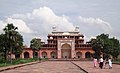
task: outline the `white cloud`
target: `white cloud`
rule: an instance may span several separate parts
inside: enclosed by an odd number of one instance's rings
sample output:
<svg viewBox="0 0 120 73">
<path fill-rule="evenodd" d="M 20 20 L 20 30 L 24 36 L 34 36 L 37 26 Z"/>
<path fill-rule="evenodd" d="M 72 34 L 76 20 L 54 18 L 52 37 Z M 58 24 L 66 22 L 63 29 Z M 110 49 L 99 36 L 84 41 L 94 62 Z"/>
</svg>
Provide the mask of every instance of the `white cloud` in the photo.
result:
<svg viewBox="0 0 120 73">
<path fill-rule="evenodd" d="M 13 23 L 14 25 L 14 26 L 18 27 L 19 31 L 19 32 L 26 33 L 32 33 L 32 31 L 23 20 L 19 19 L 15 19 L 9 18 L 7 19 L 7 23 Z"/>
<path fill-rule="evenodd" d="M 38 9 L 34 9 L 31 13 L 21 14 L 15 14 L 11 16 L 12 18 L 23 19 L 23 20 L 28 22 L 26 22 L 30 27 L 30 28 L 34 30 L 36 32 L 41 31 L 42 29 L 42 33 L 44 31 L 48 33 L 49 31 L 52 27 L 54 24 L 57 28 L 58 26 L 58 29 L 62 30 L 66 30 L 64 31 L 69 30 L 74 30 L 74 26 L 73 25 L 69 20 L 70 18 L 64 15 L 62 16 L 58 16 L 52 11 L 53 10 L 47 7 L 41 7 Z"/>
<path fill-rule="evenodd" d="M 101 29 L 104 30 L 106 32 L 111 32 L 112 31 L 112 27 L 111 27 L 110 23 L 107 22 L 102 20 L 103 19 L 98 18 L 94 18 L 90 17 L 88 18 L 80 16 L 79 15 L 79 20 L 82 22 L 92 26 L 95 28 L 95 27 L 99 28 L 103 28 Z"/>
<path fill-rule="evenodd" d="M 3 30 L 3 29 L 6 25 L 7 24 L 2 21 L 0 21 L 0 31 L 2 34 Z"/>
<path fill-rule="evenodd" d="M 28 42 L 24 42 L 28 44 L 29 44 L 28 40 L 29 42 L 32 38 L 36 37 L 40 37 L 45 39 L 44 40 L 46 39 L 48 33 L 50 33 L 52 29 L 51 29 L 54 25 L 59 29 L 63 31 L 74 30 L 74 26 L 73 25 L 70 21 L 71 20 L 68 16 L 64 15 L 60 16 L 56 15 L 52 9 L 48 7 L 41 7 L 37 9 L 33 9 L 33 11 L 28 13 L 22 14 L 14 14 L 10 16 L 6 20 L 0 21 L 0 32 L 2 32 L 1 28 L 2 30 L 6 25 L 8 22 L 11 23 L 12 23 L 19 28 L 19 31 L 24 34 L 23 37 L 24 35 L 24 40 Z M 86 34 L 84 35 L 89 34 L 86 38 L 85 36 L 85 39 L 89 40 L 91 38 L 89 38 L 90 36 L 89 35 L 93 35 L 93 34 L 94 33 L 94 36 L 97 33 L 95 33 L 97 31 L 102 31 L 101 30 L 101 29 L 106 32 L 110 32 L 114 30 L 112 28 L 110 24 L 110 23 L 107 22 L 102 20 L 103 19 L 97 18 L 91 18 L 93 17 L 88 18 L 80 16 L 79 15 L 79 19 L 82 23 L 89 24 L 83 27 L 83 24 L 81 27 L 83 32 L 84 30 L 86 31 Z M 95 31 L 95 32 L 94 32 L 93 31 L 94 29 L 89 31 L 90 32 L 88 33 L 88 31 L 85 30 L 87 29 L 93 29 L 87 26 L 89 25 L 93 27 L 99 29 L 97 30 L 95 29 Z M 84 29 L 84 27 L 88 27 L 86 28 Z M 31 34 L 26 34 L 29 33 Z M 90 33 L 92 32 L 93 32 L 93 33 Z"/>
<path fill-rule="evenodd" d="M 6 28 L 4 27 L 9 23 L 13 23 L 14 26 L 18 27 L 18 31 L 22 33 L 32 33 L 32 31 L 26 24 L 23 20 L 19 19 L 17 19 L 7 18 L 6 20 L 2 21 L 0 21 L 0 29 Z M 1 32 L 3 31 L 1 30 L 0 30 Z"/>
<path fill-rule="evenodd" d="M 51 18 L 52 19 L 56 18 L 56 16 L 52 10 L 50 8 L 46 7 L 41 7 L 38 9 L 34 9 L 32 13 L 33 16 L 41 18 L 44 20 L 48 20 L 48 22 Z"/>
<path fill-rule="evenodd" d="M 33 38 L 37 36 L 37 37 L 40 36 L 42 38 L 46 39 L 48 32 L 49 34 L 52 30 L 52 27 L 55 25 L 56 26 L 58 30 L 64 31 L 68 31 L 72 30 L 70 31 L 74 30 L 74 28 L 73 24 L 69 21 L 70 19 L 69 17 L 64 15 L 60 16 L 56 15 L 52 9 L 47 7 L 41 7 L 37 9 L 34 9 L 32 12 L 24 14 L 14 14 L 9 17 L 13 19 L 9 19 L 9 21 L 11 21 L 17 24 L 15 25 L 17 26 L 21 26 L 22 23 L 22 27 L 18 28 L 22 31 L 25 31 L 29 33 L 32 30 L 33 33 L 31 35 L 30 33 L 28 38 L 28 36 L 29 35 L 23 34 L 26 36 L 23 36 L 29 40 L 29 41 Z M 28 27 L 29 25 L 29 29 Z"/>
</svg>

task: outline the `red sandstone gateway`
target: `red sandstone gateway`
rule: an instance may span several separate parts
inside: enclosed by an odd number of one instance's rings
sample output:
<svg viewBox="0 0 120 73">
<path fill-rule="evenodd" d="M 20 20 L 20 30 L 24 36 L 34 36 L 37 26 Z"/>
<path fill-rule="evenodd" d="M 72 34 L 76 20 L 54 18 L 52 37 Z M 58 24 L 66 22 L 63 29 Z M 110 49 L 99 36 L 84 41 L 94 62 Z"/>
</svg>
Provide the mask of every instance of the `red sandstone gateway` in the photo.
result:
<svg viewBox="0 0 120 73">
<path fill-rule="evenodd" d="M 80 58 L 78 59 L 85 58 L 91 58 L 91 53 L 94 53 L 94 51 L 93 51 L 90 43 L 85 43 L 84 45 L 84 35 L 79 32 L 79 27 L 76 27 L 74 31 L 70 31 L 66 32 L 58 31 L 57 32 L 56 27 L 53 27 L 53 31 L 49 34 L 48 35 L 48 40 L 47 38 L 48 43 L 46 45 L 44 42 L 40 42 L 42 43 L 41 51 L 40 49 L 39 52 L 36 52 L 36 55 L 38 55 L 38 57 L 43 58 L 57 58 L 55 59 L 64 58 Z M 33 58 L 33 52 L 31 48 L 24 48 L 24 49 L 21 55 L 22 58 Z"/>
</svg>

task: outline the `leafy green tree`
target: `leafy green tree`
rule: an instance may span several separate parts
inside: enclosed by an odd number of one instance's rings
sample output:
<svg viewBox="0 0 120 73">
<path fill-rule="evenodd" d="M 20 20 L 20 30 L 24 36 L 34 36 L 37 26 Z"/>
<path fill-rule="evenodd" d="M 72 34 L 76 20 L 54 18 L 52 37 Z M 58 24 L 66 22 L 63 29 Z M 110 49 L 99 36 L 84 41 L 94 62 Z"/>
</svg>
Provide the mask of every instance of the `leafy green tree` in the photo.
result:
<svg viewBox="0 0 120 73">
<path fill-rule="evenodd" d="M 19 58 L 21 53 L 22 53 L 23 47 L 23 38 L 20 33 L 19 33 L 15 31 L 14 41 L 12 45 L 13 51 L 11 52 L 15 54 L 15 57 L 16 59 Z"/>
<path fill-rule="evenodd" d="M 23 43 L 23 38 L 22 37 L 17 30 L 19 28 L 16 27 L 12 24 L 7 24 L 7 26 L 4 26 L 6 27 L 2 30 L 6 33 L 4 35 L 6 40 L 2 40 L 4 41 L 5 50 L 6 48 L 9 54 L 10 52 L 10 61 L 12 64 L 12 56 L 11 58 L 13 52 L 14 54 L 16 51 L 16 55 L 18 53 L 18 49 L 19 47 L 19 51 L 21 54 L 20 50 L 22 49 Z M 6 42 L 6 43 L 5 44 L 5 42 Z M 17 47 L 17 48 L 16 49 L 16 47 Z"/>
<path fill-rule="evenodd" d="M 4 37 L 2 33 L 0 36 L 0 61 L 1 63 L 4 58 L 5 60 L 4 53 L 4 49 L 3 44 L 4 46 L 3 39 Z"/>
<path fill-rule="evenodd" d="M 4 35 L 6 34 L 0 34 L 0 53 L 3 53 L 5 61 L 6 59 L 7 61 L 7 56 L 9 52 L 8 50 L 8 46 L 9 42 L 7 40 L 9 39 Z"/>
<path fill-rule="evenodd" d="M 37 51 L 38 52 L 41 48 L 41 39 L 39 39 L 33 38 L 30 43 L 30 48 L 34 49 L 33 50 L 33 57 L 35 57 L 35 52 Z M 38 56 L 39 56 L 39 55 L 38 54 Z"/>
<path fill-rule="evenodd" d="M 107 34 L 102 34 L 100 35 L 99 35 L 95 38 L 97 39 L 92 39 L 91 41 L 92 47 L 95 52 L 94 56 L 100 57 L 101 54 L 103 54 L 103 57 L 106 58 L 110 57 L 111 54 L 113 57 L 113 58 L 117 58 L 117 57 L 120 53 L 120 45 L 119 40 L 118 40 L 114 38 L 109 38 L 109 35 Z"/>
<path fill-rule="evenodd" d="M 110 54 L 114 57 L 112 58 L 117 58 L 120 53 L 120 45 L 119 40 L 118 40 L 113 37 L 114 38 L 110 38 L 110 45 L 111 43 L 110 48 Z"/>
</svg>

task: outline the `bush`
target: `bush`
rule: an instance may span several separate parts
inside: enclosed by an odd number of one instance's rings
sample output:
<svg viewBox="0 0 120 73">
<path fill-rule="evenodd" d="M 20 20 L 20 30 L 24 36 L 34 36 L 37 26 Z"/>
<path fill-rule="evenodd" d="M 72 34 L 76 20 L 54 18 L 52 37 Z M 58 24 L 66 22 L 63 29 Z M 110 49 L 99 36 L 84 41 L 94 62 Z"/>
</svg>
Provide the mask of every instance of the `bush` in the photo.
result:
<svg viewBox="0 0 120 73">
<path fill-rule="evenodd" d="M 113 62 L 119 62 L 120 64 L 120 59 L 117 59 L 113 60 Z"/>
<path fill-rule="evenodd" d="M 41 60 L 48 60 L 48 58 L 41 58 Z"/>
<path fill-rule="evenodd" d="M 6 61 L 4 58 L 0 58 L 0 63 L 5 63 Z"/>
<path fill-rule="evenodd" d="M 35 58 L 31 58 L 25 59 L 20 58 L 20 59 L 15 60 L 14 63 L 17 64 L 29 63 L 30 62 L 37 61 L 39 59 Z"/>
<path fill-rule="evenodd" d="M 22 64 L 27 62 L 23 59 L 21 58 L 20 58 L 19 59 L 13 60 L 13 64 Z"/>
<path fill-rule="evenodd" d="M 5 54 L 1 53 L 0 54 L 0 63 L 5 63 L 5 59 L 3 55 Z"/>
</svg>

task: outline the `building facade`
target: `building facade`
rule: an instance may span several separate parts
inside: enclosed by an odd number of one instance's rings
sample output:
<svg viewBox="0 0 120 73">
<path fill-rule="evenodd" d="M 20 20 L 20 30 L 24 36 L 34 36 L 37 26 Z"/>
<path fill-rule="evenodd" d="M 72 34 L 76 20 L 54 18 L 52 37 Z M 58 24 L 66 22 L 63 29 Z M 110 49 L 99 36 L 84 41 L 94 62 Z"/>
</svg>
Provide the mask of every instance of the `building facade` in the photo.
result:
<svg viewBox="0 0 120 73">
<path fill-rule="evenodd" d="M 57 31 L 55 26 L 54 28 L 53 26 L 53 31 L 49 34 L 48 35 L 47 44 L 43 43 L 41 48 L 37 53 L 36 51 L 36 55 L 38 55 L 38 57 L 43 58 L 54 58 L 58 59 L 65 58 L 91 58 L 91 54 L 95 52 L 93 51 L 90 43 L 84 43 L 84 35 L 79 32 L 79 27 L 76 27 L 74 31 L 65 31 L 67 32 Z M 21 55 L 22 58 L 33 58 L 33 53 L 32 49 L 25 48 L 23 51 L 23 53 Z"/>
</svg>

